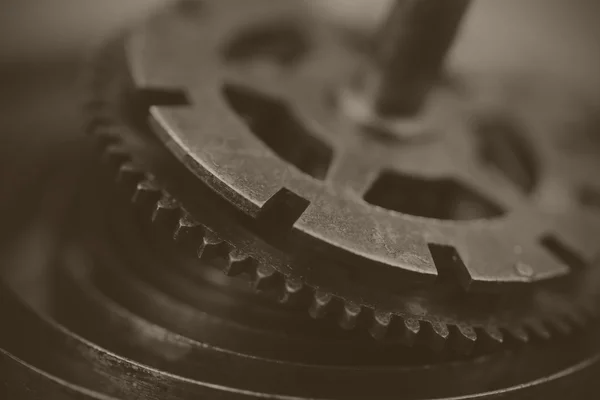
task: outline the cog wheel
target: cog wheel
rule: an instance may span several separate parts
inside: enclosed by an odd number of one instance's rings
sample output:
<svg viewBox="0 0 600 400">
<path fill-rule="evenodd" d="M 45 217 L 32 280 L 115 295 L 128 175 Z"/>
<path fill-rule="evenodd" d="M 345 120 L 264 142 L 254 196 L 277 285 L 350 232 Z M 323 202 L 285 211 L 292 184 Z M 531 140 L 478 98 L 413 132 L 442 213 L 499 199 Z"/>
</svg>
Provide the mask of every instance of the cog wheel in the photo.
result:
<svg viewBox="0 0 600 400">
<path fill-rule="evenodd" d="M 94 66 L 89 130 L 101 140 L 105 153 L 116 165 L 120 180 L 129 184 L 134 198 L 178 241 L 187 242 L 205 260 L 222 259 L 217 263 L 228 275 L 249 274 L 258 289 L 275 290 L 285 302 L 308 295 L 311 316 L 335 315 L 346 330 L 363 325 L 377 338 L 399 340 L 409 345 L 422 339 L 438 350 L 448 344 L 469 350 L 477 341 L 506 342 L 506 337 L 526 342 L 533 336 L 546 339 L 556 333 L 569 333 L 596 315 L 600 282 L 595 262 L 600 231 L 600 212 L 580 201 L 581 190 L 596 191 L 597 160 L 579 158 L 556 145 L 564 131 L 559 121 L 531 112 L 530 104 L 512 103 L 490 108 L 480 97 L 489 95 L 476 80 L 451 77 L 431 90 L 417 116 L 389 115 L 383 105 L 371 112 L 370 85 L 377 85 L 369 55 L 359 52 L 295 2 L 205 1 L 195 14 L 176 8 L 155 18 L 125 40 L 107 47 Z M 415 104 L 396 101 L 406 113 Z M 467 2 L 452 2 L 459 12 Z M 356 71 L 366 71 L 357 84 Z"/>
</svg>

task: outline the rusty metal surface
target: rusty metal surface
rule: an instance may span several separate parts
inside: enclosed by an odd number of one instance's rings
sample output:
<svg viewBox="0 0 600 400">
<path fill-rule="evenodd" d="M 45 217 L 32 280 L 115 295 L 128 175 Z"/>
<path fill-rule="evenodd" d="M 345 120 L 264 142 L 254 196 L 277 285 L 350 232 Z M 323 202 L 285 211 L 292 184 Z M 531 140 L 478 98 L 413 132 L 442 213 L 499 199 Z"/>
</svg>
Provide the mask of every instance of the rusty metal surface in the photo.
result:
<svg viewBox="0 0 600 400">
<path fill-rule="evenodd" d="M 467 95 L 445 86 L 432 95 L 432 111 L 423 118 L 432 123 L 433 136 L 407 144 L 364 130 L 325 104 L 329 92 L 344 84 L 365 56 L 351 52 L 326 26 L 310 25 L 310 16 L 285 2 L 278 8 L 253 6 L 241 14 L 237 2 L 202 7 L 195 16 L 175 10 L 157 17 L 132 38 L 129 55 L 135 87 L 143 105 L 150 106 L 150 127 L 127 126 L 121 115 L 109 115 L 120 96 L 110 89 L 128 84 L 125 71 L 100 68 L 96 80 L 99 110 L 92 113 L 92 130 L 109 143 L 108 153 L 120 158 L 125 152 L 135 160 L 122 166 L 125 171 L 147 170 L 159 180 L 137 185 L 149 198 L 158 202 L 157 211 L 174 214 L 170 229 L 174 231 L 191 218 L 172 210 L 178 206 L 165 197 L 160 204 L 160 189 L 167 189 L 193 217 L 197 245 L 214 248 L 206 253 L 231 259 L 226 270 L 250 268 L 264 271 L 256 276 L 284 292 L 312 291 L 311 313 L 320 317 L 341 298 L 341 311 L 332 312 L 346 329 L 356 327 L 364 317 L 367 327 L 380 337 L 395 318 L 404 339 L 411 343 L 417 336 L 432 336 L 432 342 L 475 342 L 477 337 L 502 341 L 500 330 L 526 342 L 530 335 L 546 337 L 592 315 L 597 301 L 595 257 L 599 220 L 597 212 L 577 202 L 579 186 L 595 186 L 596 157 L 562 151 L 559 138 L 567 134 L 560 115 L 539 114 L 535 97 L 501 93 L 499 104 L 510 104 L 500 109 L 479 101 L 490 89 L 467 78 Z M 310 52 L 297 43 L 297 65 L 279 64 L 262 59 L 230 61 L 225 46 L 236 38 L 230 32 L 260 26 L 260 21 L 270 29 L 280 29 L 282 21 L 313 47 Z M 298 132 L 282 143 L 260 131 L 261 119 L 271 119 L 273 126 Z M 318 163 L 322 146 L 333 148 L 329 165 L 302 165 L 306 157 Z M 486 161 L 483 153 L 487 147 L 504 148 L 504 154 Z M 268 108 L 269 101 L 283 104 L 282 108 L 243 109 L 240 101 Z M 110 51 L 99 58 L 106 62 L 111 53 L 119 65 L 120 51 Z M 154 134 L 174 155 L 167 154 L 153 138 Z M 543 82 L 547 94 L 563 96 Z M 593 126 L 585 127 L 577 136 L 586 136 Z M 388 194 L 373 194 L 378 184 Z M 220 58 L 212 54 L 222 48 L 226 54 Z M 397 193 L 386 188 L 398 184 Z M 405 209 L 394 210 L 395 202 Z"/>
</svg>

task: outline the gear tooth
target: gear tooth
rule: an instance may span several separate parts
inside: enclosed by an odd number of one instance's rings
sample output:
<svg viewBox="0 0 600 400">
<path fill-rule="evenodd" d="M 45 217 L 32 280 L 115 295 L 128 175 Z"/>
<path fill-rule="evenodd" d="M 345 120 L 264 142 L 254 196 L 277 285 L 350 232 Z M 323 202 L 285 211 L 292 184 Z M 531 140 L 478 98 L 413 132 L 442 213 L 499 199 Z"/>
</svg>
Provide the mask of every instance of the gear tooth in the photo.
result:
<svg viewBox="0 0 600 400">
<path fill-rule="evenodd" d="M 333 299 L 333 296 L 329 293 L 323 292 L 317 289 L 314 294 L 313 301 L 309 310 L 310 316 L 316 319 L 324 317 L 328 312 Z"/>
<path fill-rule="evenodd" d="M 435 351 L 439 351 L 443 350 L 448 339 L 450 335 L 448 327 L 445 323 L 438 321 L 426 321 L 423 329 L 421 335 L 426 341 L 428 345 L 431 349 Z"/>
<path fill-rule="evenodd" d="M 133 162 L 124 162 L 119 168 L 116 178 L 117 183 L 126 188 L 133 190 L 138 183 L 143 179 L 144 175 L 142 171 L 133 164 Z"/>
<path fill-rule="evenodd" d="M 178 242 L 192 242 L 196 244 L 201 242 L 203 238 L 204 232 L 202 225 L 197 222 L 189 213 L 183 210 L 182 215 L 178 221 L 173 233 L 173 239 Z"/>
<path fill-rule="evenodd" d="M 102 155 L 102 162 L 108 165 L 114 171 L 118 171 L 121 165 L 131 160 L 130 159 L 129 154 L 125 151 L 119 143 L 109 143 L 104 147 L 104 151 Z"/>
<path fill-rule="evenodd" d="M 388 312 L 379 311 L 375 311 L 373 316 L 373 320 L 371 326 L 369 330 L 371 336 L 377 340 L 384 340 L 388 332 L 388 328 L 389 328 L 392 321 L 392 314 Z"/>
<path fill-rule="evenodd" d="M 339 320 L 339 326 L 346 330 L 350 330 L 355 328 L 358 321 L 359 316 L 361 312 L 361 306 L 353 302 L 346 302 L 344 305 L 341 316 Z"/>
<path fill-rule="evenodd" d="M 140 198 L 144 196 L 148 193 L 152 193 L 156 198 L 155 203 L 159 199 L 161 194 L 161 190 L 155 182 L 153 178 L 147 175 L 144 179 L 139 182 L 136 186 L 136 192 L 134 195 L 134 202 L 138 202 L 138 198 L 142 200 L 144 199 Z"/>
<path fill-rule="evenodd" d="M 275 290 L 281 287 L 280 282 L 281 277 L 277 270 L 271 266 L 263 264 L 260 264 L 256 270 L 253 283 L 253 287 L 255 291 L 263 292 Z"/>
<path fill-rule="evenodd" d="M 147 176 L 146 178 L 141 181 L 136 185 L 134 193 L 132 197 L 132 202 L 136 204 L 145 215 L 151 215 L 153 211 L 156 204 L 160 198 L 162 194 L 160 188 L 156 184 L 152 178 Z"/>
<path fill-rule="evenodd" d="M 289 278 L 289 277 L 285 279 L 285 283 L 283 292 L 279 300 L 282 303 L 289 304 L 293 304 L 298 302 L 304 287 L 303 283 L 299 279 Z"/>
<path fill-rule="evenodd" d="M 462 354 L 470 354 L 473 350 L 477 341 L 478 336 L 474 328 L 470 326 L 462 324 L 457 325 L 450 326 L 450 340 L 453 349 Z"/>
<path fill-rule="evenodd" d="M 163 191 L 161 198 L 156 203 L 151 218 L 153 223 L 163 228 L 170 233 L 176 229 L 177 221 L 179 220 L 180 212 L 180 207 L 178 202 L 171 196 L 167 193 Z"/>
<path fill-rule="evenodd" d="M 224 269 L 224 273 L 228 276 L 236 276 L 245 273 L 252 274 L 256 274 L 256 260 L 239 250 L 235 249 L 228 254 L 227 263 Z"/>
<path fill-rule="evenodd" d="M 412 318 L 407 318 L 397 317 L 402 320 L 401 335 L 400 339 L 402 343 L 408 346 L 413 346 L 418 338 L 422 331 L 421 324 L 419 320 Z"/>
<path fill-rule="evenodd" d="M 205 231 L 203 239 L 205 245 L 217 245 L 221 243 L 222 243 L 222 239 L 213 231 L 209 229 L 205 229 Z"/>
<path fill-rule="evenodd" d="M 527 322 L 527 326 L 535 336 L 543 340 L 548 340 L 552 337 L 551 332 L 545 324 L 538 320 L 532 320 Z"/>
<path fill-rule="evenodd" d="M 202 261 L 207 262 L 211 262 L 219 258 L 228 259 L 229 254 L 230 252 L 229 245 L 225 242 L 217 235 L 213 231 L 206 229 L 204 233 L 203 239 L 200 245 L 197 250 L 198 258 Z"/>
<path fill-rule="evenodd" d="M 574 329 L 572 325 L 566 320 L 561 317 L 558 317 L 552 320 L 552 326 L 556 332 L 560 335 L 566 336 L 572 334 Z"/>
<path fill-rule="evenodd" d="M 405 317 L 387 312 L 376 311 L 373 316 L 373 322 L 371 326 L 370 332 L 373 337 L 380 340 L 388 340 L 400 343 L 406 346 L 412 347 L 423 333 L 422 325 L 420 321 L 414 318 Z"/>
<path fill-rule="evenodd" d="M 500 329 L 495 325 L 491 325 L 483 328 L 481 336 L 484 340 L 486 346 L 494 348 L 504 343 L 504 335 Z"/>
<path fill-rule="evenodd" d="M 528 333 L 524 328 L 519 326 L 520 327 L 514 327 L 507 329 L 507 330 L 510 335 L 510 337 L 517 341 L 519 343 L 523 343 L 521 344 L 527 343 L 530 341 L 530 337 Z"/>
<path fill-rule="evenodd" d="M 201 260 L 206 261 L 212 261 L 214 250 L 215 247 L 219 245 L 222 241 L 212 230 L 205 229 L 203 235 L 202 240 L 197 250 L 197 255 Z"/>
</svg>

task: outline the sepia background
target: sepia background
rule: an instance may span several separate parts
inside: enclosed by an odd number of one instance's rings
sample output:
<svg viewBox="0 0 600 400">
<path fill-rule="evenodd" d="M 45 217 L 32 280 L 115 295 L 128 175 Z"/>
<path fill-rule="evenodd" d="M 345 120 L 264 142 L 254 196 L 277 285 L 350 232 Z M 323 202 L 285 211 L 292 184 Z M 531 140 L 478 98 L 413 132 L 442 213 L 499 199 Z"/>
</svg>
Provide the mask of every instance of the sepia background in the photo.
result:
<svg viewBox="0 0 600 400">
<path fill-rule="evenodd" d="M 600 33 L 600 3 L 594 0 L 475 0 L 454 56 L 474 68 L 531 68 L 564 77 L 590 90 L 600 88 L 600 46 L 596 46 Z M 0 15 L 0 85 L 3 93 L 3 103 L 17 91 L 43 89 L 40 85 L 53 79 L 61 79 L 73 74 L 69 63 L 90 43 L 167 5 L 171 0 L 5 0 Z M 372 29 L 389 4 L 389 0 L 300 0 L 307 2 L 322 14 L 339 22 L 366 30 Z M 16 80 L 27 87 L 18 86 Z"/>
<path fill-rule="evenodd" d="M 61 133 L 78 131 L 80 95 L 77 82 L 81 56 L 90 44 L 168 5 L 172 0 L 4 0 L 0 17 L 0 114 L 3 129 L 0 148 L 9 149 L 18 142 L 33 142 L 39 144 L 42 137 L 55 137 Z M 600 2 L 592 0 L 475 0 L 458 43 L 453 52 L 450 62 L 460 68 L 485 71 L 533 71 L 537 75 L 546 75 L 553 81 L 563 81 L 594 98 L 600 98 L 600 48 L 597 44 L 600 33 Z M 320 16 L 368 33 L 375 27 L 389 4 L 389 0 L 298 0 L 308 2 Z"/>
</svg>

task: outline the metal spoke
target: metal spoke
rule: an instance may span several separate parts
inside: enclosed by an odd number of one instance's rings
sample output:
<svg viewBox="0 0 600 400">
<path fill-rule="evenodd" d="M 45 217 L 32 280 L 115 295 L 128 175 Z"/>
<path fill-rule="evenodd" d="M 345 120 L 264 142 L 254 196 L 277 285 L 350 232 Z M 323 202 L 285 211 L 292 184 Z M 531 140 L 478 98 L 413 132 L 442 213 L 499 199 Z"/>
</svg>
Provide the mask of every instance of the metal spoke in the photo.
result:
<svg viewBox="0 0 600 400">
<path fill-rule="evenodd" d="M 356 150 L 350 150 L 340 153 L 333 163 L 328 175 L 327 180 L 333 184 L 332 186 L 342 188 L 362 197 L 368 190 L 380 172 L 380 169 L 374 165 L 373 161 L 363 154 L 359 154 Z"/>
<path fill-rule="evenodd" d="M 498 169 L 490 166 L 484 166 L 473 163 L 466 163 L 461 168 L 457 168 L 454 172 L 454 178 L 468 188 L 479 195 L 506 211 L 514 210 L 526 203 L 527 199 L 525 194 Z"/>
</svg>

